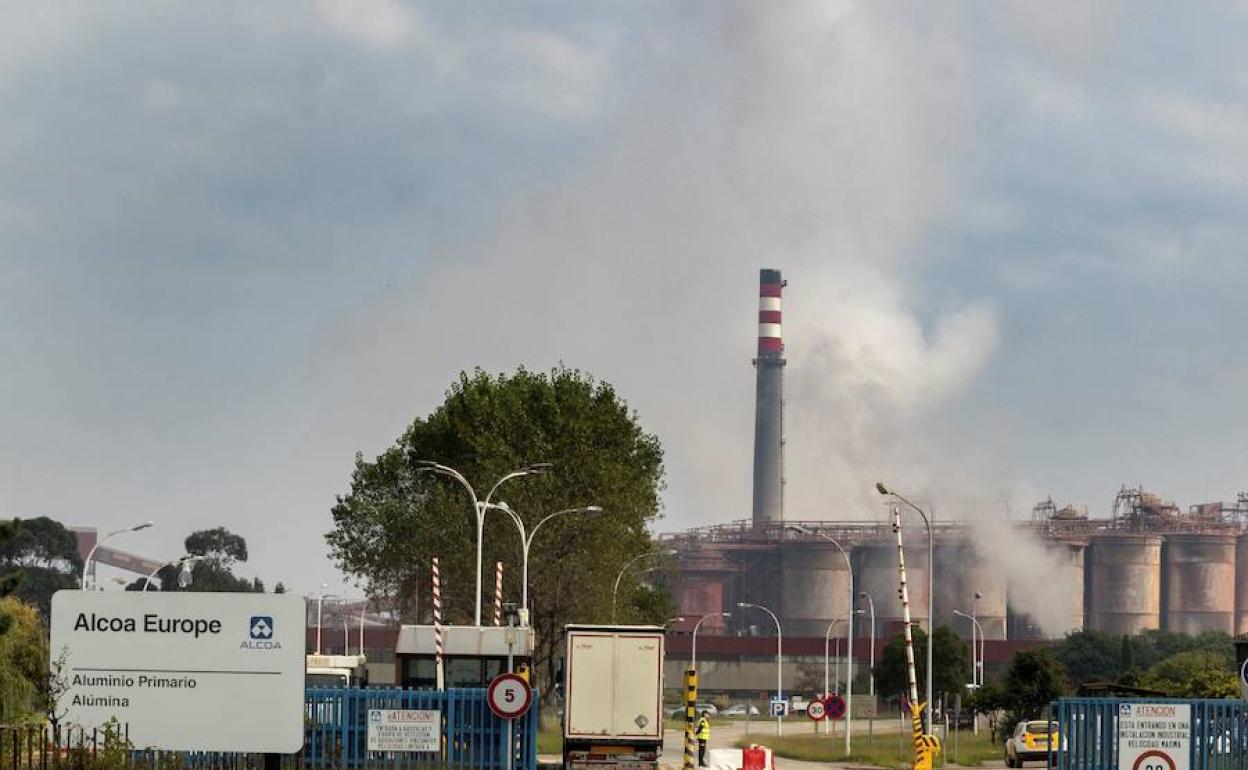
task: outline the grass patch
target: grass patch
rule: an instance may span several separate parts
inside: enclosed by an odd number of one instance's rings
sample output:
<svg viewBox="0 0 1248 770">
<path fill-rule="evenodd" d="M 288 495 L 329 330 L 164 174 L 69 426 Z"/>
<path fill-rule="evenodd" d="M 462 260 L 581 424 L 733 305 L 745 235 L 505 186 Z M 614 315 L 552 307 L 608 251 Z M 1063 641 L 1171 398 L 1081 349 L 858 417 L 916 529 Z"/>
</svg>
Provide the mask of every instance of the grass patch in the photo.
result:
<svg viewBox="0 0 1248 770">
<path fill-rule="evenodd" d="M 563 741 L 562 730 L 557 728 L 553 730 L 539 730 L 537 737 L 537 753 L 542 754 L 561 754 L 563 750 Z"/>
<path fill-rule="evenodd" d="M 853 741 L 853 750 L 847 757 L 843 750 L 843 734 L 830 736 L 808 734 L 777 737 L 773 735 L 749 735 L 737 740 L 736 745 L 741 748 L 756 742 L 772 749 L 777 756 L 812 762 L 854 762 L 888 768 L 908 768 L 913 758 L 909 733 L 877 733 L 872 739 L 856 732 Z M 978 735 L 964 732 L 957 735 L 957 751 L 955 755 L 953 741 L 942 747 L 942 753 L 936 760 L 937 769 L 943 764 L 977 766 L 985 761 L 1002 757 L 1002 746 L 993 743 L 985 731 Z"/>
</svg>

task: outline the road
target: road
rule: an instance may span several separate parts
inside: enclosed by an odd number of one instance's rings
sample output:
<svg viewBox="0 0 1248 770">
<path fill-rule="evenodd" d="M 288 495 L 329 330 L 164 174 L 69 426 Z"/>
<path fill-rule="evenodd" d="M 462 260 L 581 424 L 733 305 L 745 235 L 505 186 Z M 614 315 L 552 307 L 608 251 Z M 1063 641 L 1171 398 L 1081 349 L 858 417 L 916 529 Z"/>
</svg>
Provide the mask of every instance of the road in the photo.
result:
<svg viewBox="0 0 1248 770">
<path fill-rule="evenodd" d="M 741 770 L 741 750 L 735 748 L 735 742 L 746 734 L 746 722 L 741 721 L 724 724 L 714 724 L 709 744 L 708 763 L 712 770 Z M 679 770 L 683 762 L 683 731 L 665 730 L 662 767 L 666 770 Z M 775 770 L 814 770 L 832 767 L 847 770 L 871 767 L 860 763 L 810 762 L 780 757 L 775 757 Z M 769 738 L 775 736 L 775 722 L 770 720 L 760 719 L 749 722 L 749 735 L 760 745 L 766 746 Z M 813 734 L 814 723 L 787 721 L 784 725 L 784 735 Z M 876 720 L 873 728 L 876 733 L 897 733 L 902 727 L 900 720 Z M 854 735 L 867 735 L 867 720 L 854 720 Z M 985 768 L 1003 768 L 1004 764 L 1000 759 L 979 766 Z M 838 725 L 837 736 L 831 740 L 843 740 L 842 725 Z M 938 759 L 937 768 L 941 767 Z"/>
</svg>

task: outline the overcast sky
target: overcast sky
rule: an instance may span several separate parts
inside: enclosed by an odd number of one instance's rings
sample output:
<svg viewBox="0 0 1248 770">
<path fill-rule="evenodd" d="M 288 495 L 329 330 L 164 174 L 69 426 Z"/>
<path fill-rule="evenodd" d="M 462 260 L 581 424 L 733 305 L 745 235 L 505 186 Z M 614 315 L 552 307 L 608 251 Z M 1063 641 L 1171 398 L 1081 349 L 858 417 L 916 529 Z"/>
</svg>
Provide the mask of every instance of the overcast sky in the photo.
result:
<svg viewBox="0 0 1248 770">
<path fill-rule="evenodd" d="M 322 543 L 335 493 L 346 492 L 354 452 L 381 452 L 414 416 L 429 413 L 460 369 L 577 366 L 615 384 L 668 451 L 665 530 L 748 516 L 758 267 L 785 271 L 789 518 L 868 518 L 880 514 L 870 486 L 878 477 L 933 501 L 943 516 L 1009 510 L 1021 517 L 1045 494 L 1106 514 L 1119 484 L 1141 484 L 1188 504 L 1248 489 L 1248 368 L 1243 332 L 1248 305 L 1248 7 L 1243 3 L 505 3 L 437 4 L 327 0 L 295 3 L 3 3 L 0 61 L 0 512 L 110 528 L 152 518 L 158 525 L 117 545 L 172 559 L 189 530 L 222 524 L 248 538 L 253 571 L 303 592 L 339 579 Z"/>
</svg>

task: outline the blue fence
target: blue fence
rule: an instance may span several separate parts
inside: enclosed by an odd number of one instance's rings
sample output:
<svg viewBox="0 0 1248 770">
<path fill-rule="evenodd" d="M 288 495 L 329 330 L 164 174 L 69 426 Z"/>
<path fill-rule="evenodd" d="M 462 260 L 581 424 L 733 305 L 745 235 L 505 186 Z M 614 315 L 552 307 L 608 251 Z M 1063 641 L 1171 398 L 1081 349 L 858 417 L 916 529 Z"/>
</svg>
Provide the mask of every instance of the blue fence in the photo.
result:
<svg viewBox="0 0 1248 770">
<path fill-rule="evenodd" d="M 1057 749 L 1049 754 L 1049 767 L 1055 770 L 1117 770 L 1119 766 L 1119 708 L 1125 704 L 1191 704 L 1190 738 L 1188 757 L 1190 770 L 1248 770 L 1248 702 L 1235 700 L 1117 699 L 1089 698 L 1064 698 L 1049 705 L 1049 718 L 1057 723 L 1059 735 Z"/>
<path fill-rule="evenodd" d="M 371 687 L 361 689 L 339 688 L 307 688 L 305 702 L 305 739 L 301 760 L 302 766 L 320 769 L 375 767 L 423 768 L 450 767 L 477 770 L 504 770 L 508 746 L 508 724 L 489 710 L 484 689 L 454 689 L 443 691 Z M 420 710 L 439 710 L 442 714 L 443 751 L 429 753 L 369 752 L 367 748 L 367 718 L 369 709 Z M 536 746 L 538 719 L 537 694 L 526 716 L 512 722 L 512 770 L 535 770 L 537 757 Z"/>
</svg>

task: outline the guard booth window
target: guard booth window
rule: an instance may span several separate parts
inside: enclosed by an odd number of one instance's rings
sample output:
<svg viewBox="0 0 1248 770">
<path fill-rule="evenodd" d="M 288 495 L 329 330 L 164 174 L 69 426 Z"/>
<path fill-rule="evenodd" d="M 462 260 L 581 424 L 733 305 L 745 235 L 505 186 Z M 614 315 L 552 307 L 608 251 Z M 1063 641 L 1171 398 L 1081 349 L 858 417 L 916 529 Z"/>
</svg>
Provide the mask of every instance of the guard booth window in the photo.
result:
<svg viewBox="0 0 1248 770">
<path fill-rule="evenodd" d="M 444 661 L 446 687 L 451 688 L 486 687 L 493 678 L 506 670 L 506 657 L 445 656 Z M 436 663 L 432 656 L 405 656 L 400 656 L 402 663 L 402 686 L 420 689 L 434 689 L 436 685 Z"/>
</svg>

